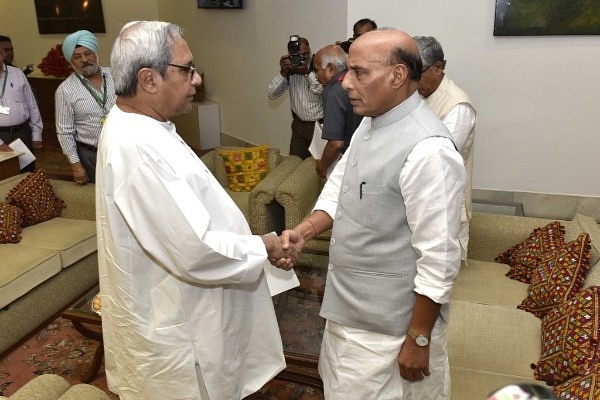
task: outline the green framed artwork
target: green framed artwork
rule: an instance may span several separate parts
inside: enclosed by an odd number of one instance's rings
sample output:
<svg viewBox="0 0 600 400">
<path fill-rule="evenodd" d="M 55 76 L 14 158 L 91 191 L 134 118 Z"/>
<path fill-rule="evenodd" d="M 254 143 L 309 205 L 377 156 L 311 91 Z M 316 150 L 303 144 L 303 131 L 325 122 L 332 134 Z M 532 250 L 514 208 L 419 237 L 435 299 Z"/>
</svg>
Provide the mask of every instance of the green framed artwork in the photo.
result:
<svg viewBox="0 0 600 400">
<path fill-rule="evenodd" d="M 600 35 L 600 0 L 496 0 L 494 31 L 494 36 L 526 36 L 549 35 Z"/>
</svg>

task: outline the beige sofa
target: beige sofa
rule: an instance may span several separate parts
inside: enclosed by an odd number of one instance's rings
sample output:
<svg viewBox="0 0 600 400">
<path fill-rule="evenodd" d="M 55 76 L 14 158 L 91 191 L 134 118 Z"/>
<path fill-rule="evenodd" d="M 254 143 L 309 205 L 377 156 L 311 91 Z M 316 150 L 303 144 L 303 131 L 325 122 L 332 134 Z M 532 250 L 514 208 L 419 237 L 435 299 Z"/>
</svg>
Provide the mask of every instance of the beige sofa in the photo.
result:
<svg viewBox="0 0 600 400">
<path fill-rule="evenodd" d="M 291 229 L 301 222 L 311 211 L 322 189 L 324 182 L 316 173 L 316 160 L 312 157 L 308 157 L 299 165 L 293 173 L 282 182 L 277 191 L 275 197 L 277 202 L 283 207 L 285 216 L 285 228 Z"/>
<path fill-rule="evenodd" d="M 11 396 L 7 397 L 0 396 L 0 399 L 23 400 L 109 400 L 110 398 L 106 393 L 94 386 L 87 384 L 77 384 L 72 386 L 63 378 L 54 374 L 45 374 L 36 377 L 24 385 Z"/>
<path fill-rule="evenodd" d="M 530 313 L 516 308 L 527 295 L 528 285 L 505 277 L 510 266 L 493 261 L 499 254 L 527 238 L 535 228 L 542 227 L 555 220 L 482 213 L 474 213 L 470 229 L 470 240 L 467 266 L 462 267 L 452 294 L 448 340 L 453 400 L 482 400 L 495 389 L 511 383 L 544 383 L 534 380 L 531 365 L 540 359 L 541 347 L 541 320 Z M 600 228 L 594 219 L 577 214 L 572 221 L 560 221 L 565 227 L 565 241 L 572 241 L 582 232 L 587 232 L 590 236 L 592 246 L 590 252 L 590 268 L 583 288 L 600 285 Z"/>
<path fill-rule="evenodd" d="M 62 210 L 61 216 L 23 229 L 21 242 L 15 244 L 11 243 L 0 244 L 0 326 L 2 330 L 0 337 L 0 354 L 4 353 L 33 331 L 54 317 L 82 294 L 98 282 L 94 195 L 94 185 L 81 186 L 71 181 L 51 180 L 50 182 L 57 197 L 65 201 L 67 207 Z M 0 181 L 0 201 L 5 201 L 8 192 L 24 178 L 26 173 Z"/>
<path fill-rule="evenodd" d="M 281 156 L 279 149 L 268 148 L 268 160 L 270 173 L 249 192 L 245 191 L 239 192 L 230 190 L 223 160 L 218 154 L 218 150 L 242 149 L 238 147 L 221 147 L 210 151 L 200 157 L 203 162 L 238 206 L 248 222 L 253 234 L 265 234 L 273 231 L 280 232 L 284 229 L 284 211 L 281 205 L 275 201 L 276 192 L 281 183 L 299 166 L 302 161 L 299 157 L 293 155 L 289 156 Z M 292 190 L 296 193 L 301 192 L 303 188 L 297 187 Z"/>
</svg>

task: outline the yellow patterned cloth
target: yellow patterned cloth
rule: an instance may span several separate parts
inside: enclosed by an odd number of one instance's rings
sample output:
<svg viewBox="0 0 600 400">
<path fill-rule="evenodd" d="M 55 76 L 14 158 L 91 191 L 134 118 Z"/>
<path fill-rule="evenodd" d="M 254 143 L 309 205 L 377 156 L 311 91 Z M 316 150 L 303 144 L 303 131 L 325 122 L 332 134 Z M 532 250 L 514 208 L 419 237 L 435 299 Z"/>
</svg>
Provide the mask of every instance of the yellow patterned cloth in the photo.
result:
<svg viewBox="0 0 600 400">
<path fill-rule="evenodd" d="M 261 145 L 261 146 L 232 150 L 222 150 L 217 153 L 222 157 L 228 178 L 229 188 L 233 191 L 239 192 L 244 191 L 251 191 L 269 172 L 269 166 L 267 158 L 268 150 L 268 145 Z"/>
</svg>

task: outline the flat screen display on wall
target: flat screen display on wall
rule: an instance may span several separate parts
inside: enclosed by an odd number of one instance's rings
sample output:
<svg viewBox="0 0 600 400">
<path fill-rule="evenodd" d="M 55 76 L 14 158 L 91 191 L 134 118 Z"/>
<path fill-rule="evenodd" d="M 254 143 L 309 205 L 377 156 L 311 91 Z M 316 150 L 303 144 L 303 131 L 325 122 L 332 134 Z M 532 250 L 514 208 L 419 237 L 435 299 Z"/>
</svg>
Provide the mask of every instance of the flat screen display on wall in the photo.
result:
<svg viewBox="0 0 600 400">
<path fill-rule="evenodd" d="M 69 34 L 81 29 L 85 29 L 95 33 L 106 33 L 101 0 L 34 0 L 35 4 L 39 33 L 44 34 L 65 33 Z"/>
<path fill-rule="evenodd" d="M 494 32 L 494 36 L 524 36 L 547 35 L 600 35 L 600 1 L 596 0 L 496 0 Z"/>
<path fill-rule="evenodd" d="M 209 8 L 230 9 L 243 8 L 243 0 L 198 0 L 198 8 Z"/>
</svg>

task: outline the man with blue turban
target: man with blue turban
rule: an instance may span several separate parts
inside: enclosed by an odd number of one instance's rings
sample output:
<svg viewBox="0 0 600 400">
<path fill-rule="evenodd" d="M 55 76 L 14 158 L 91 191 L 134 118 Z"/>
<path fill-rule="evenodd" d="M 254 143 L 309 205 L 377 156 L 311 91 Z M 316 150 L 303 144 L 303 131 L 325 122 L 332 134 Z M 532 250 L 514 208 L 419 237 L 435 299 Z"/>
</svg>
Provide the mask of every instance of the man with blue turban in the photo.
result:
<svg viewBox="0 0 600 400">
<path fill-rule="evenodd" d="M 94 183 L 96 166 L 97 145 L 104 121 L 108 113 L 115 103 L 116 97 L 110 69 L 99 65 L 97 53 L 98 49 L 98 40 L 94 34 L 86 30 L 81 30 L 71 34 L 64 39 L 62 47 L 64 57 L 71 65 L 74 71 L 58 88 L 55 94 L 56 116 L 56 127 L 58 139 L 63 151 L 71 166 L 74 180 L 79 184 Z"/>
</svg>

